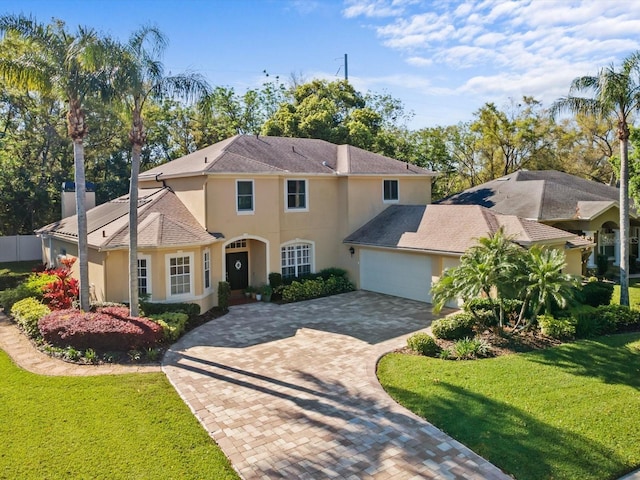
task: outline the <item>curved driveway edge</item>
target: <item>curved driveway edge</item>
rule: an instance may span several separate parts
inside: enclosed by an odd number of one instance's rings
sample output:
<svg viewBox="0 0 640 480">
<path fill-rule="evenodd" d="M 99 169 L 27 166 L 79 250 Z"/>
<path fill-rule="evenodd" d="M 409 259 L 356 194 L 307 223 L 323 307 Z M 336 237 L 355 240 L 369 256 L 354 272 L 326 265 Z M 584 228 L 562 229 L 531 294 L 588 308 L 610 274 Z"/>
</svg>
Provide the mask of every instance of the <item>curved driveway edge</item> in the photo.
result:
<svg viewBox="0 0 640 480">
<path fill-rule="evenodd" d="M 407 335 L 429 326 L 433 317 L 429 305 L 389 296 L 360 291 L 283 306 L 261 303 L 232 307 L 227 315 L 203 325 L 185 336 L 168 351 L 163 360 L 163 370 L 176 389 L 244 479 L 289 478 L 305 479 L 348 478 L 408 479 L 412 478 L 493 479 L 510 479 L 494 466 L 432 425 L 395 403 L 380 386 L 375 375 L 375 364 L 381 354 L 405 345 Z"/>
</svg>

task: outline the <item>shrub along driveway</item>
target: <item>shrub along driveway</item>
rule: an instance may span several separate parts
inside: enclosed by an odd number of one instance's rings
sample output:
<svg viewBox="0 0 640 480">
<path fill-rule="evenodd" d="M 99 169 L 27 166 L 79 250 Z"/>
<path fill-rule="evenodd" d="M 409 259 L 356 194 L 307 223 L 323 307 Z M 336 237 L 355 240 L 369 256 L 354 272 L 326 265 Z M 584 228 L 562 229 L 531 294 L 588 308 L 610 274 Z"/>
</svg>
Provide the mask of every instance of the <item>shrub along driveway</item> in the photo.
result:
<svg viewBox="0 0 640 480">
<path fill-rule="evenodd" d="M 375 362 L 381 354 L 404 345 L 408 334 L 428 327 L 433 318 L 429 305 L 389 296 L 359 291 L 326 298 L 282 306 L 260 303 L 232 307 L 230 313 L 191 332 L 174 345 L 164 358 L 163 370 L 209 433 L 218 443 L 242 476 L 246 478 L 409 478 L 458 478 L 507 479 L 499 470 L 428 423 L 392 401 L 382 389 L 375 376 Z"/>
</svg>

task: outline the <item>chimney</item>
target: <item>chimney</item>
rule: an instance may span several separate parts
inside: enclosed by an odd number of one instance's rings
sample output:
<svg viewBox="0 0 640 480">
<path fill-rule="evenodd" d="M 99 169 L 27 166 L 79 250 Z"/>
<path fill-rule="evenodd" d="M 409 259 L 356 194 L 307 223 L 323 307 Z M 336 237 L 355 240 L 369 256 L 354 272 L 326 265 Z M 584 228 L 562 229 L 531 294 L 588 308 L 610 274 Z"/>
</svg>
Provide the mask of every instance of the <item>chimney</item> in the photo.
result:
<svg viewBox="0 0 640 480">
<path fill-rule="evenodd" d="M 62 219 L 76 214 L 75 189 L 75 183 L 70 181 L 62 182 L 61 202 L 62 210 Z M 96 206 L 95 191 L 95 184 L 86 181 L 85 205 L 87 210 L 88 210 Z"/>
</svg>

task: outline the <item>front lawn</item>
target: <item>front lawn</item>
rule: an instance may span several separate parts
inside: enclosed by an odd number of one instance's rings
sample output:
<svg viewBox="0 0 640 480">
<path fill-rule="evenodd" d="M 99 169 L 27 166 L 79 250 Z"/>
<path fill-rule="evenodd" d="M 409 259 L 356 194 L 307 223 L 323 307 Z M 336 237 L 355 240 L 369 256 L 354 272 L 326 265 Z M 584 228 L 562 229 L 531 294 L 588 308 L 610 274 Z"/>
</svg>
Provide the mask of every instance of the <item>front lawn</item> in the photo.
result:
<svg viewBox="0 0 640 480">
<path fill-rule="evenodd" d="M 450 361 L 427 357 L 392 353 L 382 358 L 378 366 L 378 375 L 382 385 L 396 401 L 440 428 L 518 480 L 557 479 L 614 479 L 640 466 L 640 336 L 640 332 L 580 341 L 529 353 L 471 361 Z"/>
<path fill-rule="evenodd" d="M 629 290 L 630 304 L 631 308 L 636 308 L 640 307 L 640 279 L 631 279 L 629 285 Z M 620 294 L 620 288 L 619 284 L 614 285 L 614 290 L 612 298 L 612 304 L 619 304 Z"/>
<path fill-rule="evenodd" d="M 40 479 L 44 478 L 141 479 L 145 478 L 216 479 L 238 479 L 224 455 L 199 424 L 162 373 L 87 377 L 48 377 L 35 375 L 18 368 L 0 350 L 0 439 L 0 478 Z"/>
</svg>

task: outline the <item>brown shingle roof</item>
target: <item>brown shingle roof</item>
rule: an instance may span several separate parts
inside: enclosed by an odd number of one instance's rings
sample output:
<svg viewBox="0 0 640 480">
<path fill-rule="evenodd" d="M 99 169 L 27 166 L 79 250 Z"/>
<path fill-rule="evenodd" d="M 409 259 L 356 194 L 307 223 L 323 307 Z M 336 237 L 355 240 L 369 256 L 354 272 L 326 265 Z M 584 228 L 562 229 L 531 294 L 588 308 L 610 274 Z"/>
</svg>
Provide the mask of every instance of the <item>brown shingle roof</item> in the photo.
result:
<svg viewBox="0 0 640 480">
<path fill-rule="evenodd" d="M 208 233 L 199 223 L 172 191 L 166 188 L 139 190 L 138 225 L 138 245 L 142 247 L 152 247 L 190 245 L 202 245 L 211 243 L 221 235 Z M 128 194 L 94 208 L 87 212 L 88 226 L 88 242 L 91 247 L 103 250 L 128 248 L 129 236 L 128 211 Z M 77 242 L 77 218 L 75 215 L 39 229 L 36 233 L 47 234 Z"/>
<path fill-rule="evenodd" d="M 417 206 L 392 205 L 368 223 L 346 238 L 344 242 L 349 243 L 382 247 L 412 249 L 446 253 L 461 254 L 476 243 L 478 238 L 485 237 L 494 233 L 500 228 L 518 244 L 525 246 L 537 243 L 565 244 L 570 247 L 584 247 L 592 245 L 592 243 L 565 231 L 536 222 L 511 215 L 501 215 L 483 207 L 472 205 L 439 205 Z"/>
<path fill-rule="evenodd" d="M 337 174 L 378 174 L 435 176 L 434 172 L 349 145 L 336 145 L 319 139 L 238 135 L 215 144 L 142 173 L 141 178 L 150 178 L 158 175 L 162 178 L 221 173 L 295 173 L 332 175 Z"/>
</svg>

